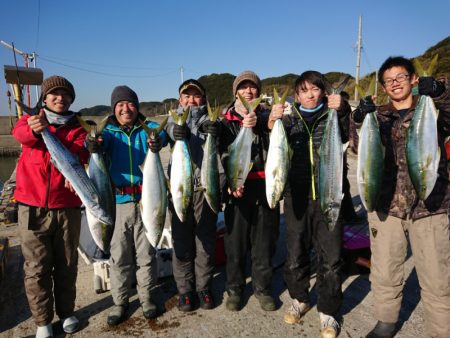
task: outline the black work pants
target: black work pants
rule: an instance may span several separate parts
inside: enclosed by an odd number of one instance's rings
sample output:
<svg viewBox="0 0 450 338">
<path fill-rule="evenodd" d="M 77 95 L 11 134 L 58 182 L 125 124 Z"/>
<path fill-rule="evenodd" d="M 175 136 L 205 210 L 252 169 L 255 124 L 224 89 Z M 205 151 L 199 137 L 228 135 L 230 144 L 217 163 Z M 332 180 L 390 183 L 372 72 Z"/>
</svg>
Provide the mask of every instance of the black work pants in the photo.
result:
<svg viewBox="0 0 450 338">
<path fill-rule="evenodd" d="M 342 236 L 342 216 L 338 220 L 332 232 L 328 229 L 325 218 L 321 210 L 319 200 L 314 201 L 304 196 L 296 195 L 295 189 L 293 194 L 286 194 L 284 201 L 284 209 L 286 225 L 286 235 L 287 257 L 284 274 L 290 297 L 303 302 L 310 302 L 309 293 L 311 269 L 310 253 L 312 248 L 315 249 L 317 260 L 317 277 L 316 286 L 318 311 L 333 316 L 338 312 L 342 302 L 342 262 L 341 258 Z"/>
<path fill-rule="evenodd" d="M 250 248 L 252 265 L 252 281 L 253 289 L 256 294 L 270 294 L 271 290 L 272 274 L 272 258 L 275 252 L 277 240 L 279 232 L 279 206 L 272 210 L 266 203 L 257 204 L 248 186 L 245 186 L 247 190 L 244 197 L 240 199 L 233 199 L 231 204 L 227 205 L 225 211 L 225 220 L 227 232 L 224 239 L 227 263 L 226 261 L 227 282 L 226 287 L 228 291 L 233 292 L 241 293 L 245 285 L 245 270 L 247 252 Z"/>
</svg>

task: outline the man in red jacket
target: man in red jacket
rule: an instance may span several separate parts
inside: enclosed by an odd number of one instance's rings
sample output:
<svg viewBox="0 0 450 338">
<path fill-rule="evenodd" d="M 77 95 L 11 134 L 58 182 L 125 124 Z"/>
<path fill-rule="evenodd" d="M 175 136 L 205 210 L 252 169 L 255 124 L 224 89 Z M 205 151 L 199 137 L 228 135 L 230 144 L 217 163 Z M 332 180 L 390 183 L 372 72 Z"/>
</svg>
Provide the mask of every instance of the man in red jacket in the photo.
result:
<svg viewBox="0 0 450 338">
<path fill-rule="evenodd" d="M 51 76 L 42 83 L 41 96 L 45 106 L 36 116 L 24 115 L 17 123 L 12 134 L 22 145 L 22 152 L 17 166 L 15 198 L 19 203 L 18 217 L 22 251 L 24 258 L 25 288 L 31 312 L 37 327 L 36 337 L 52 337 L 53 302 L 65 333 L 73 333 L 79 329 L 79 321 L 74 315 L 74 309 L 76 293 L 77 262 L 78 258 L 77 249 L 79 241 L 81 215 L 80 210 L 81 202 L 70 184 L 52 163 L 49 152 L 40 134 L 45 128 L 51 133 L 72 153 L 77 155 L 82 163 L 86 163 L 89 155 L 84 146 L 85 132 L 78 122 L 75 116 L 69 109 L 75 98 L 74 88 L 68 80 L 59 76 Z"/>
</svg>

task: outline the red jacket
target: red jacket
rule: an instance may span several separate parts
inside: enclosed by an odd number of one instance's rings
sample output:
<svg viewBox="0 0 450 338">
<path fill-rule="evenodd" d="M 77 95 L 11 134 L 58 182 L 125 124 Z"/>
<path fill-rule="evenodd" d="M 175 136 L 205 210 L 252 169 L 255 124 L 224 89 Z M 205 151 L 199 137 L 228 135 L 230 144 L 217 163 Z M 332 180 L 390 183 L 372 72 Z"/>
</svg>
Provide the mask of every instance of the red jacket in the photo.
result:
<svg viewBox="0 0 450 338">
<path fill-rule="evenodd" d="M 65 178 L 54 166 L 50 161 L 50 155 L 42 138 L 35 136 L 32 131 L 27 122 L 29 115 L 24 115 L 17 123 L 13 131 L 13 135 L 22 145 L 22 153 L 19 159 L 16 174 L 16 187 L 14 196 L 17 201 L 27 205 L 51 209 L 58 208 L 69 208 L 81 206 L 81 201 L 76 194 L 64 187 L 65 183 Z M 86 132 L 75 119 L 73 119 L 66 124 L 58 127 L 53 126 L 49 126 L 48 130 L 55 135 L 65 146 L 69 151 L 78 156 L 82 164 L 87 163 L 89 154 L 85 148 L 84 143 Z"/>
</svg>

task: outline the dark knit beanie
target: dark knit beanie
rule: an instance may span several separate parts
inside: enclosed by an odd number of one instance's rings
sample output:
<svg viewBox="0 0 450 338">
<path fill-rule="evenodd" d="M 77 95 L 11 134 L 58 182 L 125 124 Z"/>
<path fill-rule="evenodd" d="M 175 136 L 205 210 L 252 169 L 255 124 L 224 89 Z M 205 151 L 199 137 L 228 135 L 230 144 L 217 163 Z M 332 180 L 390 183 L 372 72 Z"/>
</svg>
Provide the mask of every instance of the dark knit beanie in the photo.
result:
<svg viewBox="0 0 450 338">
<path fill-rule="evenodd" d="M 59 76 L 54 75 L 56 76 L 51 76 L 47 78 L 42 82 L 41 89 L 41 96 L 42 100 L 45 100 L 47 94 L 48 94 L 57 89 L 64 89 L 72 98 L 72 104 L 75 99 L 75 91 L 73 86 L 66 78 Z"/>
<path fill-rule="evenodd" d="M 205 90 L 201 83 L 199 81 L 192 79 L 188 79 L 181 84 L 179 88 L 179 93 L 180 95 L 186 90 L 191 87 L 193 87 L 197 89 L 201 94 L 201 95 L 205 96 Z"/>
<path fill-rule="evenodd" d="M 132 102 L 136 106 L 138 111 L 139 111 L 139 102 L 137 94 L 130 88 L 128 86 L 122 85 L 114 88 L 112 93 L 111 96 L 111 108 L 113 113 L 114 113 L 116 104 L 121 101 L 127 101 Z"/>
<path fill-rule="evenodd" d="M 240 84 L 245 81 L 250 81 L 255 84 L 258 90 L 258 95 L 260 94 L 261 90 L 261 81 L 257 74 L 252 71 L 244 71 L 238 75 L 235 79 L 233 83 L 233 95 L 235 96 L 237 92 L 237 90 Z"/>
</svg>

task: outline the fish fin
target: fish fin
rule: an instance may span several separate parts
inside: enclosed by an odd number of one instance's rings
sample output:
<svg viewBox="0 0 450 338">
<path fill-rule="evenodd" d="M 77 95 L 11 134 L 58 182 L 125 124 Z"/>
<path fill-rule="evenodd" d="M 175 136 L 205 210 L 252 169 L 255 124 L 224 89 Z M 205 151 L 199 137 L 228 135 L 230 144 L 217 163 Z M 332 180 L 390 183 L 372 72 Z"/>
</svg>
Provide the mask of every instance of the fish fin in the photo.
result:
<svg viewBox="0 0 450 338">
<path fill-rule="evenodd" d="M 275 104 L 279 103 L 280 99 L 279 94 L 278 96 L 278 92 L 274 86 L 273 91 L 273 96 L 274 100 L 273 98 L 274 104 Z"/>
<path fill-rule="evenodd" d="M 144 165 L 142 164 L 138 166 L 142 173 L 144 170 Z"/>
<path fill-rule="evenodd" d="M 427 74 L 428 76 L 432 76 L 437 65 L 437 63 L 439 55 L 437 54 L 436 53 L 430 62 L 430 64 L 427 70 Z"/>
<path fill-rule="evenodd" d="M 346 75 L 343 80 L 336 86 L 338 87 L 333 87 L 331 91 L 334 94 L 340 94 L 346 86 L 349 81 L 351 77 L 350 75 Z"/>
<path fill-rule="evenodd" d="M 420 62 L 417 58 L 413 60 L 413 64 L 417 74 L 420 76 L 418 77 L 425 76 L 426 73 L 422 66 L 421 62 Z"/>
<path fill-rule="evenodd" d="M 366 92 L 366 96 L 369 95 L 373 96 L 376 95 L 375 90 L 376 81 L 376 77 L 375 75 L 372 77 L 367 90 Z"/>
<path fill-rule="evenodd" d="M 95 131 L 99 134 L 101 133 L 108 123 L 109 116 L 108 115 L 106 116 L 101 120 L 97 126 L 97 131 Z"/>
<path fill-rule="evenodd" d="M 249 170 L 248 171 L 250 172 L 252 168 L 254 163 L 251 161 L 249 164 Z"/>
<path fill-rule="evenodd" d="M 76 115 L 76 118 L 80 124 L 86 131 L 88 133 L 95 137 L 94 129 L 96 129 L 91 125 L 80 116 L 78 115 Z"/>
<path fill-rule="evenodd" d="M 211 107 L 209 103 L 209 101 L 207 104 L 208 116 L 211 121 L 216 121 L 220 115 L 220 107 L 216 107 L 212 108 Z"/>
<path fill-rule="evenodd" d="M 40 109 L 44 108 L 43 107 L 42 102 L 42 98 L 39 99 L 39 100 L 33 108 L 29 107 L 20 101 L 19 101 L 15 99 L 16 104 L 20 106 L 24 112 L 28 114 L 29 115 L 35 115 L 39 114 Z"/>
<path fill-rule="evenodd" d="M 185 124 L 187 119 L 190 112 L 191 107 L 189 105 L 187 108 L 183 109 L 183 113 L 179 119 L 179 124 L 181 125 Z"/>
<path fill-rule="evenodd" d="M 238 93 L 238 95 L 239 99 L 244 106 L 249 112 L 252 111 L 251 107 L 248 101 Z"/>
</svg>

